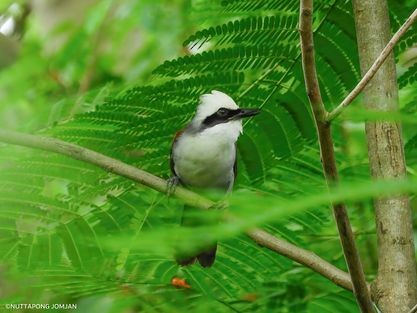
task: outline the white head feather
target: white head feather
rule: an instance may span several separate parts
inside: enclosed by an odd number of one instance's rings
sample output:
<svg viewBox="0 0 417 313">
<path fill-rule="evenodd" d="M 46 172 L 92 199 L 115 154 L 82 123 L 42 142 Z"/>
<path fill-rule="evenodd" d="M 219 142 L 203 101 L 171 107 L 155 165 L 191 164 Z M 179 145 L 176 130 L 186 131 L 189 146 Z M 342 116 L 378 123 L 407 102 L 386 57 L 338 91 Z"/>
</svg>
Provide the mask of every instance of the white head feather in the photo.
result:
<svg viewBox="0 0 417 313">
<path fill-rule="evenodd" d="M 231 97 L 224 93 L 219 91 L 214 90 L 209 94 L 205 94 L 200 97 L 200 103 L 198 107 L 195 115 L 192 121 L 194 125 L 199 126 L 204 120 L 204 119 L 218 111 L 221 108 L 225 108 L 235 110 L 239 108 L 235 101 Z M 240 120 L 235 120 L 227 123 L 219 124 L 204 130 L 205 133 L 221 133 L 225 134 L 224 132 L 231 135 L 236 140 L 238 136 L 242 131 L 242 124 Z"/>
<path fill-rule="evenodd" d="M 234 110 L 239 108 L 235 101 L 231 97 L 224 93 L 219 91 L 214 90 L 209 94 L 205 94 L 200 97 L 200 103 L 197 109 L 196 114 L 193 120 L 197 122 L 197 121 L 201 122 L 207 117 L 218 111 L 218 109 L 223 108 L 233 109 Z"/>
</svg>

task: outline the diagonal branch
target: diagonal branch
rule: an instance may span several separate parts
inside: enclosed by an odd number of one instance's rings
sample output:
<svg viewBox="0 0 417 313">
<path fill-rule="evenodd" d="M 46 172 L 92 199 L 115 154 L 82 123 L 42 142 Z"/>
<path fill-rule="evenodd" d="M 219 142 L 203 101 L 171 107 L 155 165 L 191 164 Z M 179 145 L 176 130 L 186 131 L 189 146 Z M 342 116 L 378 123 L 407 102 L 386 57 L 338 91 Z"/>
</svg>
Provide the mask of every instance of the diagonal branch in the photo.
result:
<svg viewBox="0 0 417 313">
<path fill-rule="evenodd" d="M 163 193 L 167 190 L 167 182 L 160 178 L 145 171 L 139 169 L 133 166 L 80 146 L 49 137 L 44 137 L 26 134 L 10 131 L 0 130 L 0 142 L 33 148 L 56 153 L 91 164 L 95 165 L 106 171 L 119 175 Z M 247 235 L 260 245 L 265 247 L 309 268 L 319 274 L 328 279 L 337 285 L 348 290 L 352 291 L 353 289 L 349 274 L 339 269 L 330 263 L 324 260 L 312 252 L 301 248 L 276 237 L 260 229 L 254 229 L 247 232 Z M 215 203 L 193 192 L 179 186 L 173 191 L 173 195 L 181 200 L 185 203 L 201 209 L 210 209 Z"/>
<path fill-rule="evenodd" d="M 327 114 L 326 119 L 327 121 L 331 121 L 341 114 L 346 107 L 358 96 L 367 85 L 377 72 L 400 39 L 408 30 L 417 19 L 417 8 L 408 18 L 402 26 L 398 30 L 393 36 L 369 69 L 363 77 L 356 86 L 340 104 L 332 111 Z"/>
<path fill-rule="evenodd" d="M 338 180 L 338 175 L 335 158 L 334 149 L 330 125 L 325 119 L 327 113 L 323 104 L 316 72 L 312 24 L 313 18 L 313 0 L 300 0 L 300 33 L 303 71 L 307 93 L 313 113 L 318 134 L 323 170 L 326 180 L 328 184 L 335 184 Z M 333 210 L 345 258 L 352 280 L 354 293 L 361 311 L 365 313 L 373 313 L 372 303 L 358 251 L 356 247 L 352 230 L 345 205 L 342 203 L 332 203 Z"/>
</svg>

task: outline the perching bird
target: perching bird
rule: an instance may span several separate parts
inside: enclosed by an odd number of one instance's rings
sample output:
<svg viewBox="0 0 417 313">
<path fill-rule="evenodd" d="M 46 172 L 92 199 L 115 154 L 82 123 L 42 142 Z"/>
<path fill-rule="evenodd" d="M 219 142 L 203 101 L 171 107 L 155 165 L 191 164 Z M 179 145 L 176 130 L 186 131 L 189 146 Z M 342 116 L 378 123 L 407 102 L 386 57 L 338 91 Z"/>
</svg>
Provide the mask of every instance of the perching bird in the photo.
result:
<svg viewBox="0 0 417 313">
<path fill-rule="evenodd" d="M 242 118 L 254 116 L 259 113 L 259 109 L 240 109 L 233 99 L 224 93 L 214 90 L 209 94 L 205 94 L 200 97 L 200 103 L 194 117 L 188 126 L 182 131 L 178 132 L 173 142 L 171 153 L 171 170 L 174 176 L 171 180 L 181 184 L 186 187 L 201 189 L 215 189 L 230 192 L 234 184 L 236 172 L 236 142 L 242 131 Z M 193 256 L 177 256 L 177 262 L 181 265 L 188 265 L 194 263 L 197 258 L 202 267 L 210 267 L 214 262 L 216 254 L 217 243 Z M 186 209 L 183 216 L 182 224 L 193 224 L 186 220 Z"/>
</svg>

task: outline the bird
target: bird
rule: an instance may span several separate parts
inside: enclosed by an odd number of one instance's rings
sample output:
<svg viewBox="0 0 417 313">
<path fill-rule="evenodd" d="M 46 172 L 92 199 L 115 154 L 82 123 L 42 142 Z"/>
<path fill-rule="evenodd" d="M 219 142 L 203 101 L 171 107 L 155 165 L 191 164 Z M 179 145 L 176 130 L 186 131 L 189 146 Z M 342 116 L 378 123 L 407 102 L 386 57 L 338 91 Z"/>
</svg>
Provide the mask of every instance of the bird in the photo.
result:
<svg viewBox="0 0 417 313">
<path fill-rule="evenodd" d="M 205 190 L 205 189 L 218 190 L 231 193 L 237 173 L 237 158 L 236 143 L 243 130 L 242 119 L 257 115 L 261 111 L 256 108 L 240 108 L 230 96 L 220 91 L 214 90 L 210 93 L 202 95 L 194 116 L 189 124 L 182 130 L 176 133 L 171 147 L 170 164 L 172 175 L 170 181 L 172 185 L 181 185 L 187 188 Z M 217 248 L 217 242 L 194 255 L 177 255 L 176 260 L 179 265 L 184 266 L 192 264 L 197 260 L 203 268 L 210 267 L 214 264 Z M 182 219 L 182 225 L 190 226 L 194 223 L 193 218 L 187 217 L 190 207 L 184 207 Z"/>
</svg>

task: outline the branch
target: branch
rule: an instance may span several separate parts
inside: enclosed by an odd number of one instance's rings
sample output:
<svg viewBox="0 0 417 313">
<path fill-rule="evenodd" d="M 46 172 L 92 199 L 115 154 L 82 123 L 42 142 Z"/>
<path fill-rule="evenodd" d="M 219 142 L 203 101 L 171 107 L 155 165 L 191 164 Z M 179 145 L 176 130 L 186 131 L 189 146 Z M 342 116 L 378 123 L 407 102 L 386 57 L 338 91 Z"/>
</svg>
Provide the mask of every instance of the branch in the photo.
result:
<svg viewBox="0 0 417 313">
<path fill-rule="evenodd" d="M 406 193 L 382 195 L 373 199 L 377 240 L 378 270 L 371 289 L 379 308 L 385 313 L 407 312 L 417 301 L 417 273 L 414 241 L 413 218 L 413 207 L 410 195 Z M 375 181 L 391 179 L 400 180 L 407 177 L 407 166 L 400 123 L 388 121 L 366 121 L 365 130 L 367 141 L 370 175 Z M 362 76 L 367 71 L 391 37 L 389 22 L 389 9 L 386 0 L 352 0 L 356 30 L 356 36 Z M 398 87 L 394 55 L 390 54 L 363 93 L 363 104 L 366 109 L 376 112 L 391 112 L 395 114 L 400 111 L 399 106 Z"/>
<path fill-rule="evenodd" d="M 102 18 L 99 25 L 91 38 L 91 44 L 90 46 L 91 50 L 87 59 L 87 63 L 85 67 L 83 76 L 81 77 L 79 86 L 77 94 L 77 99 L 71 109 L 69 114 L 69 118 L 73 117 L 79 110 L 82 104 L 83 100 L 82 96 L 90 89 L 92 83 L 96 76 L 97 64 L 99 60 L 101 45 L 107 34 L 106 25 L 108 23 L 112 13 L 115 9 L 115 5 L 110 2 L 106 9 L 105 14 Z"/>
<path fill-rule="evenodd" d="M 274 236 L 260 229 L 255 229 L 247 232 L 247 235 L 260 245 L 291 259 L 311 269 L 317 273 L 325 277 L 337 285 L 348 290 L 353 291 L 352 283 L 349 274 L 343 271 L 324 260 L 311 251 L 303 249 L 288 242 Z"/>
<path fill-rule="evenodd" d="M 80 146 L 49 137 L 43 137 L 15 132 L 10 131 L 0 130 L 0 141 L 7 143 L 56 153 L 91 164 L 98 166 L 106 171 L 119 175 L 163 193 L 166 192 L 167 185 L 166 181 L 145 171 L 139 169 L 135 167 L 104 155 Z M 330 263 L 317 256 L 317 255 L 278 238 L 260 229 L 253 229 L 246 234 L 260 245 L 289 258 L 296 262 L 306 266 L 339 286 L 348 290 L 352 291 L 353 289 L 349 274 L 339 269 Z M 215 203 L 197 194 L 182 187 L 178 186 L 175 190 L 172 195 L 189 205 L 202 209 L 210 209 Z"/>
<path fill-rule="evenodd" d="M 412 307 L 408 313 L 416 313 L 417 311 L 417 303 L 416 305 Z"/>
<path fill-rule="evenodd" d="M 384 62 L 395 46 L 401 38 L 408 30 L 417 19 L 417 8 L 408 18 L 402 26 L 398 30 L 393 36 L 369 69 L 360 81 L 352 91 L 348 95 L 334 110 L 327 114 L 326 119 L 327 121 L 331 121 L 341 114 L 345 108 L 358 96 L 367 85 L 374 76 Z"/>
<path fill-rule="evenodd" d="M 300 33 L 303 71 L 305 81 L 306 89 L 315 120 L 318 134 L 323 170 L 326 180 L 328 184 L 335 184 L 338 180 L 338 174 L 336 164 L 330 125 L 325 119 L 327 113 L 323 104 L 316 72 L 312 24 L 313 6 L 313 0 L 300 0 Z M 352 230 L 344 203 L 333 203 L 332 205 L 342 247 L 353 285 L 354 294 L 356 298 L 361 311 L 365 313 L 373 313 L 373 308 L 372 303 L 358 251 L 356 247 Z"/>
</svg>

